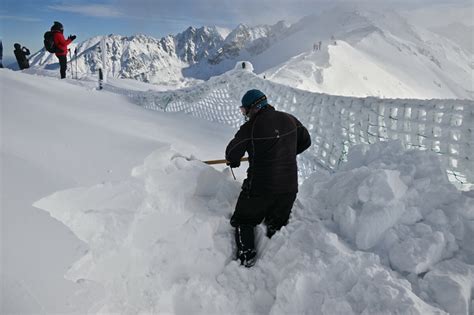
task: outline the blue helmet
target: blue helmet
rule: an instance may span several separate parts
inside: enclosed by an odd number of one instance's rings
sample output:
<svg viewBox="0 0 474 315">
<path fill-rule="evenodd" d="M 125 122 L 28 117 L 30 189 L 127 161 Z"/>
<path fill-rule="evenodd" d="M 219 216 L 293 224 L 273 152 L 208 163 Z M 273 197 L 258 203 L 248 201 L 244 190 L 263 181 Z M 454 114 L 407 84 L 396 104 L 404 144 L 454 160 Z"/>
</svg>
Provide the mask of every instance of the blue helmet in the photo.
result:
<svg viewBox="0 0 474 315">
<path fill-rule="evenodd" d="M 267 98 L 265 94 L 259 90 L 255 89 L 253 89 L 246 92 L 241 101 L 242 107 L 249 109 L 255 107 L 259 109 L 264 107 L 268 105 L 268 103 Z"/>
</svg>

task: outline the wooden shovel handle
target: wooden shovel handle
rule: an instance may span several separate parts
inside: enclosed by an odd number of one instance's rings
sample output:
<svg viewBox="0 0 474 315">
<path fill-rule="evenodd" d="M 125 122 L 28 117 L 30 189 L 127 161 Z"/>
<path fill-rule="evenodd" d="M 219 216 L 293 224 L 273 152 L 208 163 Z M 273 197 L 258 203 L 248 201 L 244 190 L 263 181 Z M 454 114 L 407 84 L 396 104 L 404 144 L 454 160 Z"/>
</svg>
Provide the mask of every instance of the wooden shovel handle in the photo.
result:
<svg viewBox="0 0 474 315">
<path fill-rule="evenodd" d="M 218 164 L 224 164 L 228 162 L 226 159 L 222 159 L 220 160 L 214 160 L 202 161 L 205 163 L 209 165 Z M 248 161 L 248 157 L 244 157 L 240 160 L 243 161 Z"/>
</svg>

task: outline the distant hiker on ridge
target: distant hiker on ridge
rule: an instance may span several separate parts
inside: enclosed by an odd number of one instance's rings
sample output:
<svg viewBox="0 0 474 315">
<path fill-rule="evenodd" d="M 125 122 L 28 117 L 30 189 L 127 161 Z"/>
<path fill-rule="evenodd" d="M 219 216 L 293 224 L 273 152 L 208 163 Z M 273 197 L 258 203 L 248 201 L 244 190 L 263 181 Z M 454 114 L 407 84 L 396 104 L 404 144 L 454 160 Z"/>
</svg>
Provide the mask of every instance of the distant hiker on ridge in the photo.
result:
<svg viewBox="0 0 474 315">
<path fill-rule="evenodd" d="M 59 61 L 60 67 L 60 71 L 61 79 L 64 79 L 66 77 L 67 65 L 67 56 L 68 50 L 67 46 L 77 37 L 74 35 L 70 35 L 66 40 L 63 34 L 64 30 L 63 25 L 59 22 L 55 21 L 53 26 L 51 27 L 51 31 L 54 37 L 54 44 L 57 50 L 55 54 Z"/>
<path fill-rule="evenodd" d="M 254 241 L 254 228 L 263 221 L 267 229 L 267 235 L 270 239 L 280 228 L 287 224 L 298 189 L 297 166 L 296 156 L 306 150 L 311 144 L 310 136 L 306 128 L 292 115 L 278 111 L 268 103 L 266 95 L 258 90 L 248 90 L 241 100 L 241 112 L 249 120 L 244 123 L 226 148 L 226 159 L 231 168 L 239 167 L 241 159 L 247 151 L 249 159 L 249 167 L 247 171 L 247 176 L 242 185 L 242 190 L 239 196 L 234 213 L 230 221 L 231 225 L 235 228 L 235 238 L 237 246 L 237 257 L 243 266 L 250 267 L 254 265 L 256 258 L 256 253 Z"/>
<path fill-rule="evenodd" d="M 3 46 L 1 38 L 0 41 L 0 68 L 3 68 Z"/>
<path fill-rule="evenodd" d="M 16 58 L 20 70 L 21 70 L 29 68 L 29 62 L 26 56 L 30 55 L 30 51 L 26 47 L 22 47 L 19 43 L 15 43 L 14 45 L 15 51 L 14 49 L 14 54 Z"/>
</svg>

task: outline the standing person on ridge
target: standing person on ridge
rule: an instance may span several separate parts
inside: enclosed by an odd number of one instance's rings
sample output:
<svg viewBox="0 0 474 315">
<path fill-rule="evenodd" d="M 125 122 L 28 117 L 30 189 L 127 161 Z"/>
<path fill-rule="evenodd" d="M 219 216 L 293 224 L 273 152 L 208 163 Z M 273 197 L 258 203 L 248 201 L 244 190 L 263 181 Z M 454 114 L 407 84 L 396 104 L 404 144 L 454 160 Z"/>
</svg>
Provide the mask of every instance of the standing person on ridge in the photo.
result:
<svg viewBox="0 0 474 315">
<path fill-rule="evenodd" d="M 296 156 L 306 150 L 311 144 L 310 136 L 306 128 L 292 115 L 275 110 L 268 102 L 266 96 L 263 92 L 254 89 L 246 92 L 241 101 L 242 105 L 240 109 L 247 119 L 226 148 L 226 159 L 231 168 L 239 167 L 241 158 L 248 152 L 249 166 L 236 206 L 230 222 L 235 229 L 235 236 L 237 247 L 237 257 L 243 266 L 250 267 L 254 265 L 256 258 L 256 253 L 254 241 L 254 228 L 263 221 L 267 229 L 267 236 L 271 238 L 280 229 L 287 224 L 298 189 L 297 166 Z"/>
<path fill-rule="evenodd" d="M 21 70 L 29 68 L 29 62 L 26 56 L 31 54 L 30 53 L 29 49 L 23 46 L 23 48 L 19 43 L 15 43 L 14 45 L 15 51 L 14 49 L 14 54 L 16 58 L 20 70 Z"/>
<path fill-rule="evenodd" d="M 0 41 L 0 68 L 3 68 L 3 46 L 1 38 Z"/>
<path fill-rule="evenodd" d="M 54 37 L 54 43 L 57 50 L 55 54 L 59 61 L 60 67 L 60 71 L 61 79 L 64 79 L 66 77 L 67 65 L 67 56 L 68 50 L 67 46 L 77 37 L 74 35 L 70 35 L 66 40 L 63 34 L 64 30 L 63 25 L 59 22 L 55 21 L 53 26 L 51 27 L 51 31 Z"/>
</svg>

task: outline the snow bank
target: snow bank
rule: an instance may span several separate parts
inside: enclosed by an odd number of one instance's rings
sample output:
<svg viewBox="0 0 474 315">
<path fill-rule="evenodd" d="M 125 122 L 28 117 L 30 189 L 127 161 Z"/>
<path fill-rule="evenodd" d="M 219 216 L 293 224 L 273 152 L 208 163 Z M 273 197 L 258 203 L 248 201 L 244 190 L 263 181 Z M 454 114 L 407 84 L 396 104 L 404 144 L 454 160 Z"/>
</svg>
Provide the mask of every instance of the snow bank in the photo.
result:
<svg viewBox="0 0 474 315">
<path fill-rule="evenodd" d="M 419 274 L 425 272 L 442 259 L 450 257 L 464 244 L 466 226 L 470 221 L 466 219 L 472 215 L 474 204 L 473 198 L 467 198 L 450 183 L 436 155 L 417 151 L 404 151 L 399 141 L 388 144 L 380 143 L 370 146 L 357 146 L 349 154 L 349 162 L 334 176 L 325 178 L 316 173 L 310 177 L 302 188 L 301 197 L 308 204 L 318 204 L 316 208 L 320 217 L 324 220 L 329 220 L 335 223 L 337 230 L 360 250 L 372 250 L 389 259 L 389 264 L 399 271 Z"/>
<path fill-rule="evenodd" d="M 404 151 L 399 142 L 355 146 L 349 153 L 348 162 L 334 176 L 323 176 L 316 174 L 307 179 L 301 189 L 300 198 L 306 207 L 311 207 L 316 211 L 308 215 L 307 219 L 321 218 L 328 228 L 341 235 L 357 249 L 373 252 L 380 256 L 384 264 L 403 274 L 424 276 L 421 285 L 425 297 L 432 298 L 447 311 L 453 314 L 467 314 L 471 303 L 474 280 L 472 271 L 474 267 L 472 236 L 473 226 L 474 198 L 467 193 L 460 192 L 450 183 L 437 156 L 432 153 L 416 151 Z M 410 278 L 417 286 L 417 277 L 411 276 Z"/>
<path fill-rule="evenodd" d="M 210 277 L 215 276 L 230 259 L 231 241 L 230 227 L 227 222 L 238 194 L 238 184 L 226 176 L 199 161 L 188 161 L 165 146 L 148 157 L 142 166 L 135 168 L 131 179 L 123 182 L 107 183 L 87 188 L 77 188 L 57 193 L 36 203 L 35 206 L 46 209 L 56 218 L 71 228 L 76 235 L 90 246 L 89 252 L 68 271 L 67 278 L 76 281 L 86 280 L 101 283 L 105 287 L 107 295 L 104 305 L 100 308 L 100 312 L 123 312 L 134 313 L 138 310 L 157 311 L 150 301 L 160 298 L 166 299 L 165 292 L 171 289 L 173 285 L 199 275 Z M 158 306 L 167 305 L 170 301 L 158 301 Z"/>
<path fill-rule="evenodd" d="M 424 291 L 431 296 L 447 311 L 451 314 L 471 314 L 474 312 L 473 305 L 474 307 L 472 294 L 474 279 L 474 266 L 466 264 L 458 260 L 455 259 L 443 262 L 438 265 L 423 278 L 421 285 Z"/>
<path fill-rule="evenodd" d="M 240 190 L 240 184 L 232 179 L 227 171 L 220 172 L 198 161 L 181 156 L 167 146 L 163 146 L 132 171 L 132 177 L 122 181 L 58 192 L 34 203 L 71 228 L 75 234 L 89 245 L 90 251 L 67 272 L 67 278 L 76 281 L 93 281 L 104 285 L 106 297 L 100 305 L 90 308 L 92 312 L 203 314 L 370 314 L 379 313 L 442 314 L 446 311 L 462 312 L 470 306 L 472 283 L 472 260 L 462 227 L 472 220 L 473 198 L 456 190 L 448 181 L 435 155 L 415 151 L 403 152 L 400 143 L 381 144 L 356 147 L 349 156 L 349 161 L 343 170 L 333 175 L 315 174 L 304 183 L 289 224 L 270 240 L 264 236 L 263 227 L 257 229 L 258 262 L 252 269 L 242 268 L 233 258 L 235 250 L 232 229 L 228 222 Z M 440 292 L 452 287 L 448 301 Z"/>
</svg>

